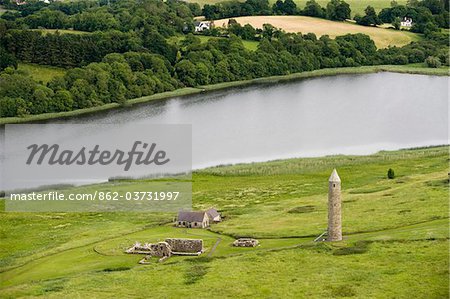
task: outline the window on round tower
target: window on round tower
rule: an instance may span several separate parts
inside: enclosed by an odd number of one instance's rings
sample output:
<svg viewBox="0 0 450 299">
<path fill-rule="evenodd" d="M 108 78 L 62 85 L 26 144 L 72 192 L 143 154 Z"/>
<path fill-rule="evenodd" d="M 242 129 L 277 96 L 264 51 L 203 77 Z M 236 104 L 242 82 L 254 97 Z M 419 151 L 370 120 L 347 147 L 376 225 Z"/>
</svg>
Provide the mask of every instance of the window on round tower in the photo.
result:
<svg viewBox="0 0 450 299">
<path fill-rule="evenodd" d="M 337 187 L 336 186 L 333 182 L 333 187 Z"/>
</svg>

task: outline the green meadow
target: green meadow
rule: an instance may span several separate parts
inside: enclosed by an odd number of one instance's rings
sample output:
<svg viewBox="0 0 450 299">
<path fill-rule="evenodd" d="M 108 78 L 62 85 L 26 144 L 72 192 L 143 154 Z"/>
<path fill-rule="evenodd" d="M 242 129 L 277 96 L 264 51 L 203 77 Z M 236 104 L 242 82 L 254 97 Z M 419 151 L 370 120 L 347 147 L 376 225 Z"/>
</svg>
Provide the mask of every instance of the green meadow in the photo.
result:
<svg viewBox="0 0 450 299">
<path fill-rule="evenodd" d="M 331 298 L 343 297 L 366 298 L 412 298 L 448 298 L 449 294 L 449 221 L 448 146 L 383 152 L 367 156 L 335 156 L 282 160 L 268 162 L 215 167 L 194 172 L 192 179 L 194 209 L 203 209 L 214 206 L 222 212 L 225 221 L 206 230 L 174 228 L 171 223 L 176 213 L 31 213 L 1 212 L 0 275 L 0 298 L 26 297 L 65 298 L 149 297 L 168 298 L 177 297 L 198 298 L 198 294 L 212 298 L 260 297 Z M 138 265 L 140 256 L 124 254 L 124 250 L 135 242 L 157 242 L 169 237 L 200 238 L 204 240 L 205 253 L 198 257 L 172 257 L 160 264 L 155 258 L 150 265 Z M 344 241 L 335 243 L 313 242 L 327 227 L 327 180 L 333 168 L 337 168 L 342 180 Z M 120 181 L 106 184 L 64 189 L 59 192 L 92 192 L 96 190 L 126 191 L 144 187 L 147 181 Z M 253 248 L 236 248 L 231 245 L 236 237 L 251 236 L 259 239 L 260 246 Z M 394 169 L 396 176 L 391 180 L 385 176 L 389 168 Z"/>
<path fill-rule="evenodd" d="M 43 32 L 43 34 L 57 34 L 55 33 L 64 34 L 74 34 L 78 35 L 87 34 L 91 34 L 91 32 L 75 30 L 71 29 L 33 29 L 31 30 Z"/>
<path fill-rule="evenodd" d="M 31 76 L 34 80 L 38 82 L 42 81 L 45 84 L 50 81 L 55 77 L 64 75 L 66 71 L 65 69 L 51 66 L 47 66 L 35 64 L 27 63 L 19 63 L 18 68 L 18 70 L 23 72 Z"/>
<path fill-rule="evenodd" d="M 242 40 L 242 42 L 244 46 L 247 50 L 256 51 L 259 44 L 259 42 L 257 41 Z M 202 43 L 206 43 L 208 40 L 213 39 L 220 39 L 224 37 L 219 37 L 200 35 L 194 35 L 198 38 L 199 38 Z M 175 44 L 179 44 L 181 41 L 185 39 L 185 36 L 175 36 L 168 39 L 169 43 Z"/>
</svg>

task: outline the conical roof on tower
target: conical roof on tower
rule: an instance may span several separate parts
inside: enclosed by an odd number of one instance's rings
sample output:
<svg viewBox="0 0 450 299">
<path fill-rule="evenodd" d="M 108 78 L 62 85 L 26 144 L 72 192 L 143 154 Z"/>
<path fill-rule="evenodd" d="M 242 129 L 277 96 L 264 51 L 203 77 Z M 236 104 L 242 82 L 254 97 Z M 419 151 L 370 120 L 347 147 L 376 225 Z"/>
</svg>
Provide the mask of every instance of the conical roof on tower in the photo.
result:
<svg viewBox="0 0 450 299">
<path fill-rule="evenodd" d="M 337 169 L 333 169 L 333 171 L 329 178 L 329 182 L 341 182 L 341 180 L 336 170 Z"/>
</svg>

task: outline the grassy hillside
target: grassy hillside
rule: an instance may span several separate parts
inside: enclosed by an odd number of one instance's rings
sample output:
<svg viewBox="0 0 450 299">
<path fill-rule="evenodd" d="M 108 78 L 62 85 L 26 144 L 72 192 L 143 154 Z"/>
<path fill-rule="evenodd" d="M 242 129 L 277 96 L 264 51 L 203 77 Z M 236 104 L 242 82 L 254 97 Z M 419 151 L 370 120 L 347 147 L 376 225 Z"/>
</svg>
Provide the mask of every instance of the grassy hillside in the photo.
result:
<svg viewBox="0 0 450 299">
<path fill-rule="evenodd" d="M 301 16 L 252 16 L 248 17 L 239 17 L 234 19 L 242 25 L 249 24 L 256 28 L 262 28 L 263 24 L 270 24 L 278 28 L 281 28 L 287 32 L 315 33 L 318 37 L 324 35 L 328 35 L 333 38 L 340 35 L 362 33 L 369 35 L 374 41 L 378 48 L 385 48 L 389 46 L 402 46 L 420 38 L 417 34 L 405 31 L 398 31 L 380 28 L 361 26 L 355 24 L 344 22 L 336 22 L 324 19 Z M 215 26 L 223 26 L 228 24 L 228 19 L 215 20 Z"/>
<path fill-rule="evenodd" d="M 44 84 L 48 82 L 53 78 L 57 76 L 62 76 L 65 74 L 66 70 L 61 68 L 34 64 L 24 63 L 19 63 L 18 68 L 19 71 L 21 71 L 25 72 L 31 76 L 36 82 L 42 81 Z"/>
<path fill-rule="evenodd" d="M 357 13 L 364 14 L 364 9 L 369 5 L 373 6 L 378 12 L 383 8 L 390 7 L 391 0 L 345 0 L 350 5 L 352 12 L 353 17 Z M 223 0 L 189 0 L 188 2 L 198 3 L 202 6 L 205 4 L 214 4 L 219 2 L 223 2 Z M 299 8 L 304 8 L 305 4 L 306 4 L 307 0 L 293 0 Z M 329 0 L 316 0 L 322 7 L 326 7 Z M 407 0 L 398 0 L 397 2 L 400 4 L 406 4 Z M 270 3 L 275 3 L 277 0 L 269 0 Z"/>
<path fill-rule="evenodd" d="M 448 267 L 448 146 L 424 149 L 383 152 L 368 156 L 335 156 L 320 158 L 297 159 L 211 168 L 193 173 L 193 194 L 194 208 L 198 209 L 215 206 L 222 211 L 225 221 L 208 230 L 176 229 L 169 224 L 175 214 L 129 213 L 0 213 L 2 241 L 0 247 L 0 297 L 33 296 L 43 295 L 49 298 L 73 298 L 140 297 L 144 294 L 156 294 L 163 298 L 182 296 L 186 298 L 196 298 L 200 292 L 207 297 L 304 297 L 313 298 L 334 297 L 409 298 L 412 293 L 418 298 L 445 298 L 449 296 Z M 173 257 L 162 263 L 155 262 L 150 265 L 138 265 L 139 256 L 124 254 L 122 250 L 136 241 L 154 242 L 168 237 L 203 238 L 207 251 L 200 257 Z M 343 219 L 344 241 L 335 243 L 314 243 L 313 239 L 326 228 L 327 179 L 333 167 L 337 168 L 341 176 L 343 189 Z M 256 248 L 235 248 L 230 245 L 236 236 L 256 236 L 262 244 Z M 129 183 L 117 183 L 101 187 L 112 191 L 131 187 Z M 393 168 L 397 176 L 391 181 L 385 177 L 388 168 Z M 89 187 L 75 189 L 79 191 L 93 190 Z M 217 249 L 212 251 L 213 244 L 217 242 Z M 224 289 L 224 284 L 234 286 Z"/>
</svg>

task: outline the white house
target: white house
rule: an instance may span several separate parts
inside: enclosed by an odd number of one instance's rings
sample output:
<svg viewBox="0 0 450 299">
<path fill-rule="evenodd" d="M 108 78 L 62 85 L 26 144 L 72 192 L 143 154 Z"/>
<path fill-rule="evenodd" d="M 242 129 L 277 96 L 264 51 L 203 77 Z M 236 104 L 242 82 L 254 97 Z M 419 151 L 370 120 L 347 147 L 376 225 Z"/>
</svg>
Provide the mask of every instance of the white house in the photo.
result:
<svg viewBox="0 0 450 299">
<path fill-rule="evenodd" d="M 208 30 L 212 28 L 212 22 L 208 21 L 198 21 L 194 23 L 195 27 L 195 32 L 201 32 L 205 30 Z"/>
<path fill-rule="evenodd" d="M 404 17 L 404 18 L 401 22 L 401 26 L 407 27 L 411 27 L 412 25 L 412 19 L 410 18 Z"/>
</svg>

